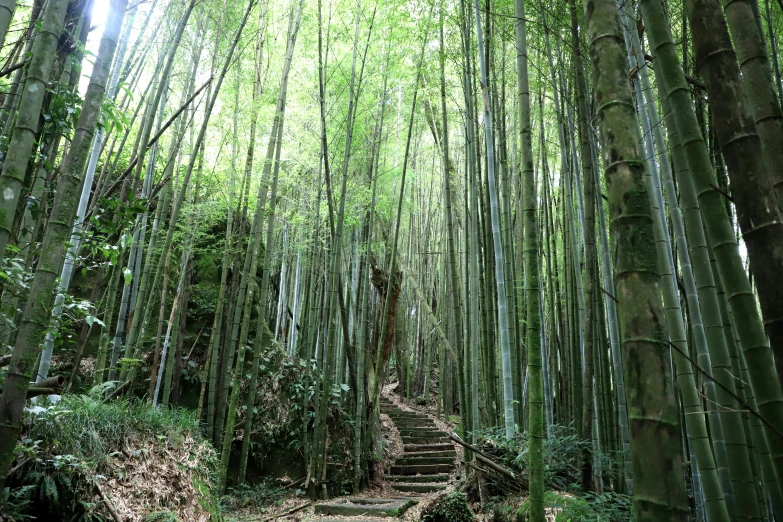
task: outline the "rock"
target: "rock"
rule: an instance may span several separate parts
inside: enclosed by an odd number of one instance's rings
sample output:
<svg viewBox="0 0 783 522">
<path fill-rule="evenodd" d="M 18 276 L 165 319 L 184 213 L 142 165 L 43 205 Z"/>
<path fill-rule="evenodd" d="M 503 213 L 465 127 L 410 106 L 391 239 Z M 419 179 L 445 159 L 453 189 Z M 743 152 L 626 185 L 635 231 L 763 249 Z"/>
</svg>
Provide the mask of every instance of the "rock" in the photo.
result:
<svg viewBox="0 0 783 522">
<path fill-rule="evenodd" d="M 544 497 L 545 509 L 548 515 L 554 515 L 554 522 L 569 522 L 579 520 L 590 520 L 596 517 L 595 512 L 583 498 L 559 492 L 547 491 Z M 517 512 L 516 522 L 528 521 L 529 505 L 529 500 L 526 499 L 522 504 Z"/>
</svg>

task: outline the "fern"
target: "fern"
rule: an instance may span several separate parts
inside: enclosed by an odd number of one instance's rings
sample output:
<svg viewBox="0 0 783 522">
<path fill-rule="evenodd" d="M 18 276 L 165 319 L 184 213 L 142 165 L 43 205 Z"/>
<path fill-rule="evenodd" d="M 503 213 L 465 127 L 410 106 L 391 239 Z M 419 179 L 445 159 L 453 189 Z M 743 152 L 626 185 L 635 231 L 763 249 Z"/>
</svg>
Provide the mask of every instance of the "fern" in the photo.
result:
<svg viewBox="0 0 783 522">
<path fill-rule="evenodd" d="M 41 499 L 45 501 L 51 505 L 56 505 L 59 501 L 59 497 L 57 485 L 53 477 L 49 475 L 44 475 L 41 485 Z"/>
</svg>

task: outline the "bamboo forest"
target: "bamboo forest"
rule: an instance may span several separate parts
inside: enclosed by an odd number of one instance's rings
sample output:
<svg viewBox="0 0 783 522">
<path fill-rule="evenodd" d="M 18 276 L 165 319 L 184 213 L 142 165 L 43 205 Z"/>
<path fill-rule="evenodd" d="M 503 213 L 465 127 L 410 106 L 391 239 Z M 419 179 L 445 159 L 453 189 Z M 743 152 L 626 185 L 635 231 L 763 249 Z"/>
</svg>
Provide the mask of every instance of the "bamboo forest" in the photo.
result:
<svg viewBox="0 0 783 522">
<path fill-rule="evenodd" d="M 783 522 L 783 76 L 783 0 L 0 0 L 0 522 L 627 522 Z"/>
</svg>

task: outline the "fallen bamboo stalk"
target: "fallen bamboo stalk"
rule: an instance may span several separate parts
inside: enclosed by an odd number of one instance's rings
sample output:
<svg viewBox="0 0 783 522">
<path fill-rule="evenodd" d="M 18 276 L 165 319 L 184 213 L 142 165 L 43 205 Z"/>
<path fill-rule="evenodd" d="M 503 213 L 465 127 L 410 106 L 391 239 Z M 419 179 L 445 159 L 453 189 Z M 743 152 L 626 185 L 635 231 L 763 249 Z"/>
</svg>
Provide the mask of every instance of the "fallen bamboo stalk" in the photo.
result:
<svg viewBox="0 0 783 522">
<path fill-rule="evenodd" d="M 39 396 L 50 395 L 54 395 L 59 393 L 60 389 L 56 388 L 36 386 L 30 386 L 26 393 L 26 399 L 28 400 Z"/>
<path fill-rule="evenodd" d="M 478 455 L 482 457 L 489 462 L 490 467 L 496 467 L 500 470 L 496 470 L 512 478 L 516 478 L 513 472 L 502 467 L 498 465 L 491 461 L 491 457 L 484 452 L 478 448 L 462 440 L 454 431 L 449 433 L 449 438 L 466 448 L 474 452 Z"/>
<path fill-rule="evenodd" d="M 303 477 L 289 484 L 282 486 L 282 489 L 286 489 L 302 483 L 306 480 L 306 477 Z"/>
<path fill-rule="evenodd" d="M 117 396 L 130 386 L 130 382 L 131 381 L 127 380 L 116 388 L 109 394 L 104 398 L 102 402 L 105 403 Z"/>
<path fill-rule="evenodd" d="M 463 464 L 477 472 L 487 475 L 488 471 L 483 469 L 478 466 L 477 466 L 472 463 L 465 460 L 462 460 Z"/>
<path fill-rule="evenodd" d="M 457 435 L 453 431 L 448 435 L 452 440 L 475 453 L 477 459 L 497 472 L 520 483 L 524 484 L 526 482 L 521 477 L 517 477 L 513 472 L 495 463 L 491 460 L 490 456 L 474 446 L 465 442 Z"/>
<path fill-rule="evenodd" d="M 66 382 L 65 376 L 55 376 L 36 383 L 30 383 L 30 384 L 26 392 L 26 400 L 32 399 L 32 398 L 45 395 L 52 395 L 60 393 Z"/>
<path fill-rule="evenodd" d="M 48 378 L 35 383 L 31 386 L 42 388 L 51 388 L 60 389 L 64 387 L 66 383 L 65 377 L 61 375 Z"/>
<path fill-rule="evenodd" d="M 117 512 L 114 506 L 105 494 L 97 481 L 95 481 L 94 484 L 99 495 L 103 501 L 113 519 L 117 522 L 124 522 L 120 516 Z"/>
<path fill-rule="evenodd" d="M 309 501 L 304 504 L 280 514 L 272 516 L 262 520 L 261 522 L 269 522 L 278 518 L 290 515 L 306 508 L 313 504 L 313 501 Z"/>
<path fill-rule="evenodd" d="M 495 463 L 479 454 L 477 454 L 476 459 L 480 461 L 494 470 L 511 479 L 518 482 L 522 483 L 524 482 L 521 478 L 516 476 L 513 472 Z"/>
</svg>

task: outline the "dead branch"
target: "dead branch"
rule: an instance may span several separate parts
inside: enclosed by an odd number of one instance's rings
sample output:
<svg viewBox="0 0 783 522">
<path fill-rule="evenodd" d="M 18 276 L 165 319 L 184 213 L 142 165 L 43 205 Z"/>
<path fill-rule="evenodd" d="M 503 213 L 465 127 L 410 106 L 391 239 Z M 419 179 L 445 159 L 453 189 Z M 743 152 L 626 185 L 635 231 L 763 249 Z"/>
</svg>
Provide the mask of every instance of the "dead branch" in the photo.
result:
<svg viewBox="0 0 783 522">
<path fill-rule="evenodd" d="M 97 481 L 95 481 L 94 484 L 97 491 L 115 522 L 124 522 L 120 516 L 112 503 L 109 499 L 105 494 Z"/>
<path fill-rule="evenodd" d="M 304 504 L 292 509 L 280 514 L 269 517 L 260 521 L 262 522 L 269 522 L 278 518 L 290 515 L 306 508 L 313 504 L 313 501 L 309 501 Z"/>
</svg>

